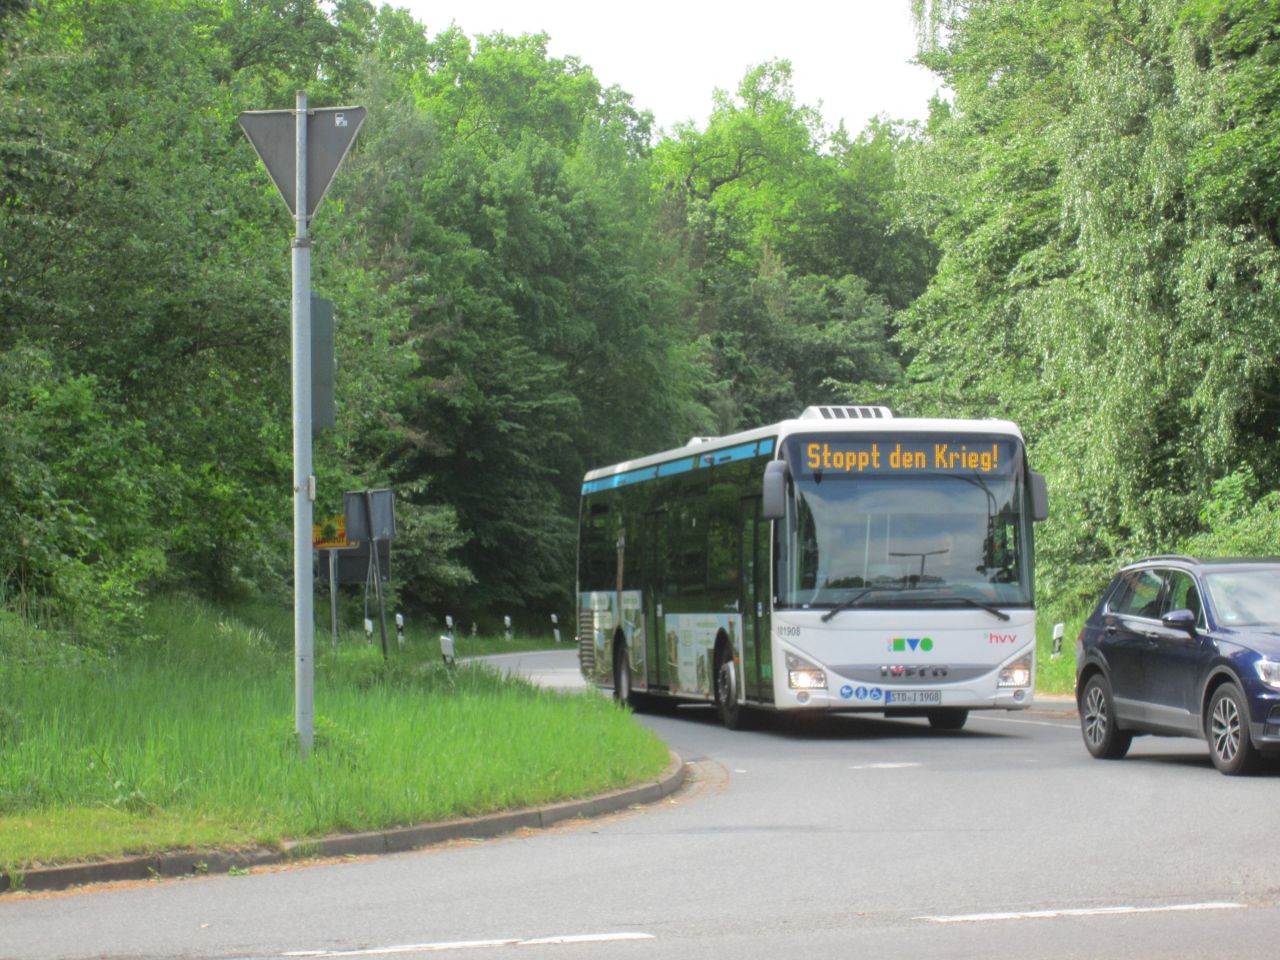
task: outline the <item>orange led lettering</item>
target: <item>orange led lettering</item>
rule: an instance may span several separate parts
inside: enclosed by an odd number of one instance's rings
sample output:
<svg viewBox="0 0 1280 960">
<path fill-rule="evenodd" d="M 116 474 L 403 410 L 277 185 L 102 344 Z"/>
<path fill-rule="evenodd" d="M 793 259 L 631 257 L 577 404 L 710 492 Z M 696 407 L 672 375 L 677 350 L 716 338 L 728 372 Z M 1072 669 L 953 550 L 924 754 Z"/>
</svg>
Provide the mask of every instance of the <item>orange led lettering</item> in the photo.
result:
<svg viewBox="0 0 1280 960">
<path fill-rule="evenodd" d="M 963 469 L 989 473 L 999 468 L 998 451 L 998 444 L 992 444 L 990 450 L 970 451 L 964 444 L 958 449 L 952 449 L 948 443 L 934 443 L 934 469 L 950 470 Z"/>
<path fill-rule="evenodd" d="M 868 450 L 858 450 L 844 451 L 831 448 L 829 444 L 816 442 L 806 445 L 806 463 L 810 470 L 831 470 L 845 472 L 862 472 L 869 469 L 881 469 L 881 460 L 878 445 L 873 443 Z"/>
</svg>

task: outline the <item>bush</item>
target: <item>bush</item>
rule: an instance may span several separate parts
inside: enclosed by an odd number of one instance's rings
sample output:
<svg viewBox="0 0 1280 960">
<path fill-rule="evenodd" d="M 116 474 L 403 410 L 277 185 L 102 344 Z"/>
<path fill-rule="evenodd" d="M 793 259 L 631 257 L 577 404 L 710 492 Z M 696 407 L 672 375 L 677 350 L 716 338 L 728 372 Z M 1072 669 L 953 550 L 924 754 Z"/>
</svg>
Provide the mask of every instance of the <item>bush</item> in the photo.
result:
<svg viewBox="0 0 1280 960">
<path fill-rule="evenodd" d="M 1185 552 L 1205 556 L 1273 556 L 1280 552 L 1280 491 L 1271 491 L 1261 496 L 1257 494 L 1258 482 L 1251 468 L 1245 466 L 1214 483 L 1211 495 L 1202 508 L 1200 518 L 1205 530 L 1185 540 L 1183 547 Z"/>
</svg>

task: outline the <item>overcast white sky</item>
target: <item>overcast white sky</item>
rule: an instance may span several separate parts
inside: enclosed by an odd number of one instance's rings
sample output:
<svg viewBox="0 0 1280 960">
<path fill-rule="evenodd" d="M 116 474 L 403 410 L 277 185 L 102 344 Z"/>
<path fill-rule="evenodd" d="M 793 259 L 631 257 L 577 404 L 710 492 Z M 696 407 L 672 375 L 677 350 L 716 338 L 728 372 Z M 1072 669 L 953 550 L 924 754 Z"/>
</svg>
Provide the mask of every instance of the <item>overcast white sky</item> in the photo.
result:
<svg viewBox="0 0 1280 960">
<path fill-rule="evenodd" d="M 470 36 L 501 30 L 509 34 L 546 32 L 552 56 L 576 55 L 606 85 L 616 84 L 632 94 L 638 107 L 652 111 L 660 128 L 688 119 L 704 127 L 715 87 L 733 91 L 749 67 L 771 59 L 789 59 L 793 66 L 793 85 L 799 102 L 821 108 L 823 119 L 833 128 L 842 117 L 851 133 L 861 130 L 872 116 L 882 113 L 893 119 L 924 119 L 929 99 L 941 86 L 932 73 L 909 62 L 916 51 L 908 0 L 791 0 L 723 2 L 719 0 L 651 0 L 626 4 L 604 0 L 545 0 L 539 3 L 514 0 L 392 0 L 394 6 L 406 6 L 433 36 L 454 22 Z"/>
</svg>

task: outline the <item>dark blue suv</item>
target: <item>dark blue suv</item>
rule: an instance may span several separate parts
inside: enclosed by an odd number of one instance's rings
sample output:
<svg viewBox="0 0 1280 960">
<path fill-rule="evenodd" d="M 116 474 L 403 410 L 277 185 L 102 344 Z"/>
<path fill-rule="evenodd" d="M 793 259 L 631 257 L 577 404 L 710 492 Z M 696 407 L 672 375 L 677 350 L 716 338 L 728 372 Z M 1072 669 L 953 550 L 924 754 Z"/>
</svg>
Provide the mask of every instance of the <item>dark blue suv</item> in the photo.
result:
<svg viewBox="0 0 1280 960">
<path fill-rule="evenodd" d="M 1084 742 L 1093 757 L 1117 760 L 1125 755 L 1135 734 L 1206 737 L 1214 766 L 1227 775 L 1254 771 L 1265 756 L 1280 756 L 1280 559 L 1205 560 L 1179 556 L 1156 556 L 1124 567 L 1110 583 L 1077 639 L 1077 698 Z"/>
</svg>

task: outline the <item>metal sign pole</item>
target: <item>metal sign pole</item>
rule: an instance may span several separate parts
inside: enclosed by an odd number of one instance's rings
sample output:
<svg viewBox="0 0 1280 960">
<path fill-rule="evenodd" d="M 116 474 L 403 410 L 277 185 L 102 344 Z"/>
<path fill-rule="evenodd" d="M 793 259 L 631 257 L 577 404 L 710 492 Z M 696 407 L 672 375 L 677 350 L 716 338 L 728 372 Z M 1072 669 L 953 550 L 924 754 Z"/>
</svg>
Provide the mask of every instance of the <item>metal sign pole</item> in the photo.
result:
<svg viewBox="0 0 1280 960">
<path fill-rule="evenodd" d="M 308 222 L 323 197 L 365 118 L 364 107 L 321 108 L 309 112 L 305 90 L 297 92 L 294 111 L 245 111 L 238 116 L 241 125 L 295 219 L 295 235 L 292 242 L 292 359 L 294 546 L 295 696 L 295 726 L 304 760 L 312 750 L 314 726 L 314 580 L 311 541 L 315 480 L 312 470 L 311 272 Z"/>
<path fill-rule="evenodd" d="M 305 91 L 297 91 L 295 110 L 295 236 L 292 243 L 292 363 L 294 539 L 295 713 L 295 726 L 303 759 L 307 758 L 312 750 L 314 727 L 314 608 L 312 558 L 312 534 L 314 489 L 311 442 L 311 377 L 310 320 L 311 274 L 307 197 L 307 97 Z"/>
</svg>

